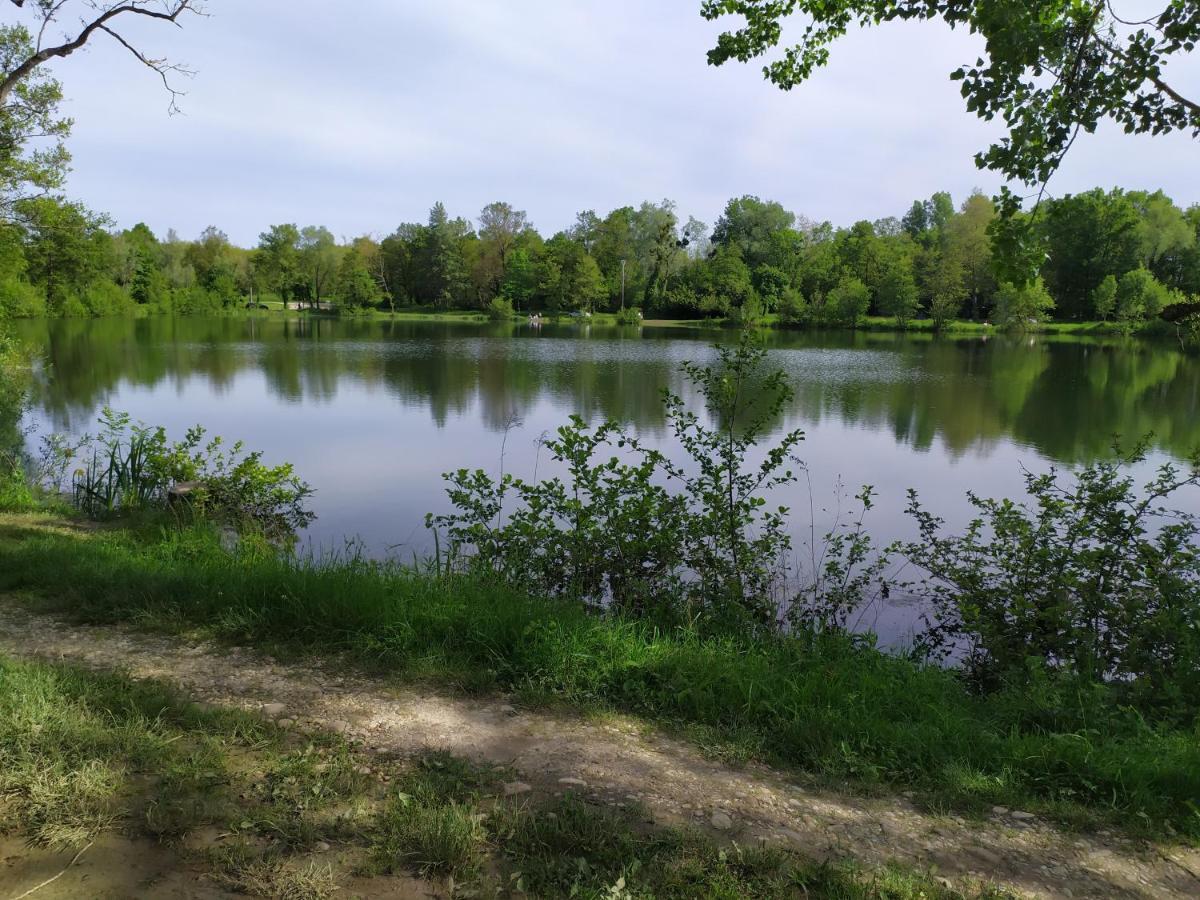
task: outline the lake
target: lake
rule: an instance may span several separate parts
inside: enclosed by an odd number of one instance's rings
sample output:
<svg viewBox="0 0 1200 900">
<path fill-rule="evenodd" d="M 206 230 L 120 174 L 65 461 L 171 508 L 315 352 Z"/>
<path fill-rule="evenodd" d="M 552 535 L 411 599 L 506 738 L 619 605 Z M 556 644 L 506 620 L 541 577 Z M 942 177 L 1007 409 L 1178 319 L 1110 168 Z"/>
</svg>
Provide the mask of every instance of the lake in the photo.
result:
<svg viewBox="0 0 1200 900">
<path fill-rule="evenodd" d="M 649 326 L 623 329 L 571 324 L 541 326 L 434 321 L 239 318 L 66 320 L 19 322 L 18 331 L 45 360 L 35 384 L 33 418 L 40 432 L 88 430 L 105 404 L 179 436 L 193 423 L 264 452 L 267 462 L 289 461 L 316 490 L 312 505 L 319 517 L 305 537 L 318 550 L 340 549 L 352 537 L 374 556 L 422 557 L 432 548 L 424 514 L 447 510 L 441 473 L 461 467 L 499 469 L 503 445 L 505 470 L 524 477 L 549 470 L 538 439 L 577 412 L 593 422 L 609 416 L 629 423 L 652 444 L 669 444 L 659 395 L 664 386 L 689 396 L 678 365 L 713 358 L 712 341 L 735 341 L 735 333 Z M 837 510 L 839 479 L 849 493 L 870 482 L 880 495 L 870 528 L 883 541 L 911 533 L 902 511 L 909 486 L 952 524 L 967 520 L 966 491 L 1013 496 L 1021 490 L 1023 471 L 1084 463 L 1106 456 L 1116 433 L 1128 440 L 1153 432 L 1153 463 L 1181 457 L 1200 444 L 1200 360 L 1165 342 L 1038 337 L 936 338 L 926 335 L 772 332 L 766 336 L 771 363 L 786 371 L 797 393 L 777 429 L 802 427 L 807 435 L 798 452 L 807 464 L 807 478 L 782 501 L 792 507 L 798 543 L 808 537 L 811 507 L 822 530 Z M 1200 498 L 1186 503 L 1200 512 Z"/>
</svg>

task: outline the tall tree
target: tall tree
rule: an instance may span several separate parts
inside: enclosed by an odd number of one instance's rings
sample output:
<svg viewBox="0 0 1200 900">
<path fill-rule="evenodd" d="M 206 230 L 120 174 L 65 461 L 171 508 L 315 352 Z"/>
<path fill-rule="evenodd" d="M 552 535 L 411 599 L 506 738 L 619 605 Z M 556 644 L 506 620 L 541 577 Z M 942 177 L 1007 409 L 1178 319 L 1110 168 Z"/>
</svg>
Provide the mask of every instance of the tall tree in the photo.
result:
<svg viewBox="0 0 1200 900">
<path fill-rule="evenodd" d="M 254 268 L 267 288 L 277 294 L 284 303 L 290 302 L 294 297 L 299 279 L 299 254 L 300 232 L 296 225 L 288 223 L 273 226 L 259 235 L 259 244 L 254 256 Z"/>
<path fill-rule="evenodd" d="M 332 233 L 324 226 L 305 226 L 300 232 L 297 248 L 298 268 L 306 285 L 310 303 L 318 307 L 332 291 L 340 259 L 339 249 Z"/>
<path fill-rule="evenodd" d="M 478 233 L 481 245 L 478 264 L 482 271 L 480 279 L 486 291 L 485 302 L 498 293 L 506 271 L 510 255 L 522 234 L 530 227 L 527 215 L 524 211 L 514 209 L 509 203 L 495 202 L 484 207 L 479 218 L 480 227 Z"/>
</svg>

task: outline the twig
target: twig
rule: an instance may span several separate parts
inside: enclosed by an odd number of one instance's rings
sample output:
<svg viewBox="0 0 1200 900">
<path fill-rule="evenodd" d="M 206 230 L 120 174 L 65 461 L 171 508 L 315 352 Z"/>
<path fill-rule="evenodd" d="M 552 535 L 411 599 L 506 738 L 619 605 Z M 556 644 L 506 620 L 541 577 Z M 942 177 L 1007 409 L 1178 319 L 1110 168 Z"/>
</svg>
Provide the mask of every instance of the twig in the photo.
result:
<svg viewBox="0 0 1200 900">
<path fill-rule="evenodd" d="M 55 875 L 21 894 L 12 898 L 12 900 L 23 900 L 31 895 L 62 877 L 82 856 L 88 849 L 92 846 L 93 842 L 89 841 L 73 858 L 64 869 Z"/>
</svg>

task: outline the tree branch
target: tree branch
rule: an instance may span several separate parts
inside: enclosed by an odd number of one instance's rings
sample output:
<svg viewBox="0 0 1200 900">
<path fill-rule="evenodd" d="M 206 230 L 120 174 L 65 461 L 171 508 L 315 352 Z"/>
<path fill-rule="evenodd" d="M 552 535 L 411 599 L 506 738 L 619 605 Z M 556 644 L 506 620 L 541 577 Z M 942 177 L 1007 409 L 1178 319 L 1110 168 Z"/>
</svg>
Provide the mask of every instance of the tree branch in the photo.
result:
<svg viewBox="0 0 1200 900">
<path fill-rule="evenodd" d="M 103 24 L 100 28 L 124 46 L 136 59 L 157 73 L 170 97 L 168 113 L 173 114 L 180 112 L 176 100 L 184 93 L 172 87 L 169 77 L 169 73 L 173 72 L 190 77 L 194 73 L 183 66 L 175 64 L 170 64 L 164 59 L 152 59 L 147 57 L 129 43 L 118 33 Z"/>
<path fill-rule="evenodd" d="M 39 66 L 54 58 L 64 58 L 84 46 L 96 31 L 103 30 L 116 37 L 140 59 L 149 65 L 146 59 L 106 26 L 109 22 L 124 14 L 136 15 L 168 22 L 178 25 L 178 18 L 186 12 L 194 11 L 194 0 L 174 0 L 173 4 L 162 10 L 149 9 L 141 4 L 146 0 L 132 0 L 106 10 L 84 26 L 75 38 L 53 47 L 41 48 L 17 66 L 0 81 L 0 106 L 5 105 L 14 89 Z M 42 28 L 59 9 L 60 3 L 48 11 Z M 22 7 L 25 0 L 11 0 L 17 7 Z"/>
</svg>

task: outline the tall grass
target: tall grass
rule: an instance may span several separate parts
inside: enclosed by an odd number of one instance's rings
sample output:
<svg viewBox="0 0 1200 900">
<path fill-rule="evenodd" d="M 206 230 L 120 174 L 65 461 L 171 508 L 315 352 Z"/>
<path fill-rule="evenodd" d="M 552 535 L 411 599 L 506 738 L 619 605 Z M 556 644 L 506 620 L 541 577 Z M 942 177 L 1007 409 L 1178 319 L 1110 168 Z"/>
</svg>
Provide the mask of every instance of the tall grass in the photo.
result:
<svg viewBox="0 0 1200 900">
<path fill-rule="evenodd" d="M 362 560 L 290 560 L 246 546 L 238 555 L 225 554 L 212 534 L 201 529 L 166 533 L 148 544 L 116 531 L 80 536 L 10 524 L 0 528 L 0 591 L 34 591 L 55 607 L 90 620 L 136 620 L 170 630 L 204 628 L 222 638 L 301 650 L 342 651 L 406 677 L 451 680 L 474 689 L 499 688 L 581 704 L 598 704 L 678 724 L 755 756 L 830 778 L 919 788 L 933 801 L 968 809 L 1019 804 L 1062 816 L 1108 819 L 1156 832 L 1168 829 L 1200 840 L 1200 733 L 1150 724 L 1132 711 L 1115 708 L 1096 687 L 1070 694 L 1060 686 L 980 697 L 970 694 L 952 672 L 925 667 L 840 638 L 799 636 L 759 639 L 657 628 L 649 622 L 593 614 L 468 577 L 438 577 Z"/>
</svg>

